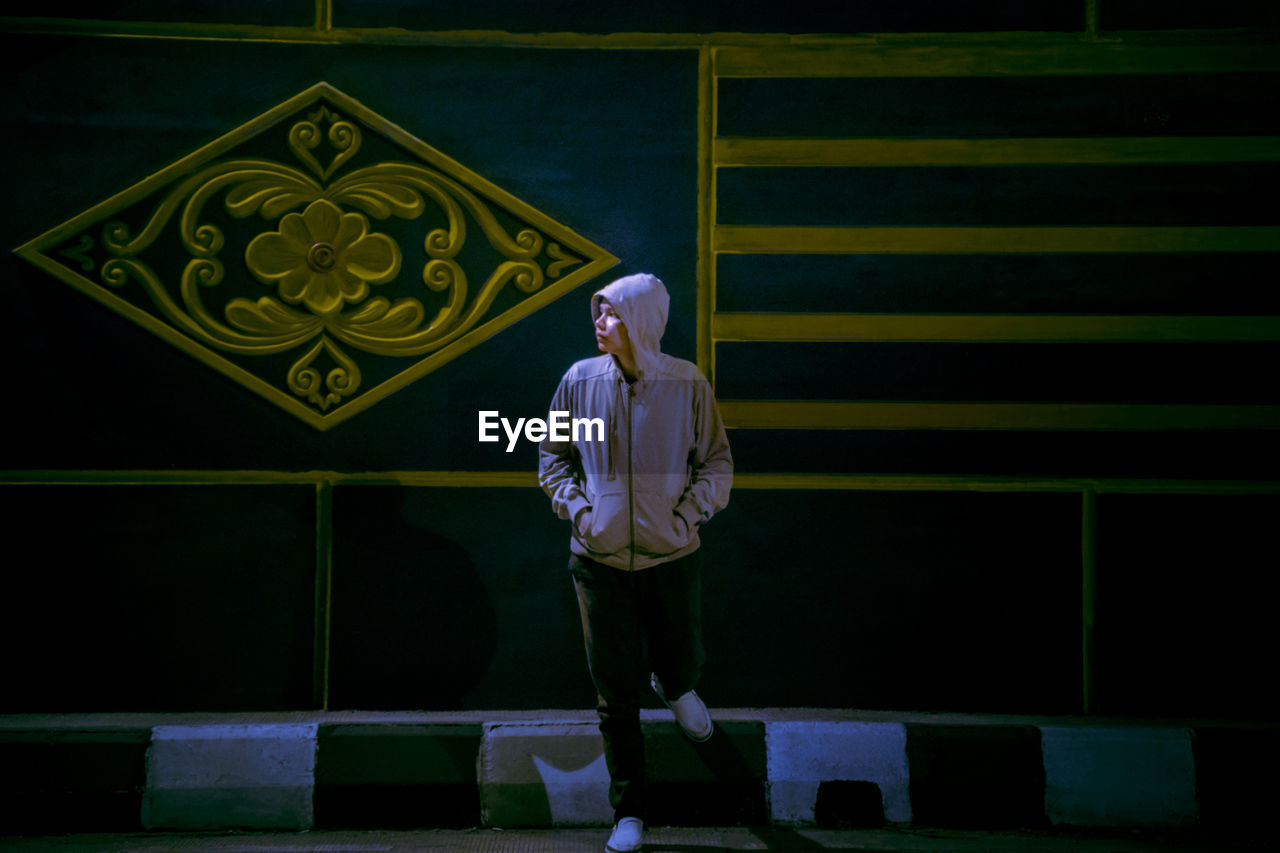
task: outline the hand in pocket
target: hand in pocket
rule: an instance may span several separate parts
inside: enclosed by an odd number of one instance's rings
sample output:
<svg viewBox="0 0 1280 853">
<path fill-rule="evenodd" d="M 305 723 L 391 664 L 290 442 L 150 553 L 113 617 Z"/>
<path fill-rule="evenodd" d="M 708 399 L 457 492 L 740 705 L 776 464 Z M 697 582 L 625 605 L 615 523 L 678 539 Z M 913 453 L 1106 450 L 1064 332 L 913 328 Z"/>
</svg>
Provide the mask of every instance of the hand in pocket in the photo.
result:
<svg viewBox="0 0 1280 853">
<path fill-rule="evenodd" d="M 605 493 L 597 495 L 592 507 L 582 515 L 586 516 L 581 523 L 582 539 L 589 549 L 597 553 L 610 554 L 617 553 L 628 543 L 630 535 L 630 524 L 627 512 L 627 496 Z"/>
<path fill-rule="evenodd" d="M 588 538 L 591 528 L 593 514 L 590 506 L 581 511 L 577 516 L 574 522 L 575 529 L 579 537 L 584 539 Z"/>
</svg>

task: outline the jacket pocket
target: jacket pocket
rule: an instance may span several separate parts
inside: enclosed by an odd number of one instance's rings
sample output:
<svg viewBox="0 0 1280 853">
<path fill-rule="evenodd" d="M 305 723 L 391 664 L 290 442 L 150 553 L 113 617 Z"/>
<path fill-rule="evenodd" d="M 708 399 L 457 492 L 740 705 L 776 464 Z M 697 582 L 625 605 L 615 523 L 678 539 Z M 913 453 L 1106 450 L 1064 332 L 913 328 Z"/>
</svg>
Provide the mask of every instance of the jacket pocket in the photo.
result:
<svg viewBox="0 0 1280 853">
<path fill-rule="evenodd" d="M 667 495 L 636 493 L 636 544 L 639 551 L 655 555 L 670 554 L 688 545 L 695 533 L 674 511 L 674 503 Z"/>
<path fill-rule="evenodd" d="M 602 554 L 616 554 L 629 544 L 630 536 L 630 525 L 627 506 L 628 498 L 625 493 L 605 492 L 596 495 L 589 512 L 589 519 L 584 519 L 586 530 L 582 538 L 584 543 L 590 551 Z"/>
</svg>

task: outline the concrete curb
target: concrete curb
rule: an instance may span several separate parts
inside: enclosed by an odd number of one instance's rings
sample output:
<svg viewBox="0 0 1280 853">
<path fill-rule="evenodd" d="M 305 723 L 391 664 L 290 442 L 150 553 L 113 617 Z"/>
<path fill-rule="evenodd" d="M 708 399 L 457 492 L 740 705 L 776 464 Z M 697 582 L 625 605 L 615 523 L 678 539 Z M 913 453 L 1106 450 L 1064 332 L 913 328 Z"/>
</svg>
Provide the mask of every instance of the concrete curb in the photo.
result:
<svg viewBox="0 0 1280 853">
<path fill-rule="evenodd" d="M 420 827 L 462 828 L 478 826 L 481 822 L 477 782 L 477 757 L 481 748 L 482 724 L 465 722 L 443 723 L 370 722 L 358 723 L 320 724 L 318 732 L 315 801 L 315 812 L 322 826 L 349 829 L 410 829 Z"/>
<path fill-rule="evenodd" d="M 885 821 L 905 824 L 911 821 L 911 811 L 905 725 L 898 723 L 866 722 L 796 722 L 773 723 L 766 726 L 766 738 L 771 814 L 772 822 L 787 824 L 811 824 L 817 821 L 817 806 L 825 785 L 835 789 L 834 783 L 868 783 L 875 786 Z"/>
<path fill-rule="evenodd" d="M 1177 827 L 1196 824 L 1199 820 L 1191 730 L 1176 728 L 1170 729 L 1044 726 L 1040 728 L 1046 781 L 1045 810 L 1052 824 L 1118 827 Z"/>
<path fill-rule="evenodd" d="M 0 719 L 0 832 L 268 829 L 605 826 L 611 822 L 602 741 L 590 714 L 551 711 L 445 714 L 297 715 L 265 722 L 250 715 L 226 715 L 140 727 L 138 719 L 112 722 L 87 716 Z M 1149 722 L 874 714 L 815 710 L 716 711 L 718 733 L 704 745 L 684 739 L 665 711 L 643 712 L 654 825 L 784 825 L 857 828 L 891 824 L 958 829 L 1063 826 L 1173 830 L 1238 828 L 1267 818 L 1245 806 L 1268 798 L 1240 775 L 1280 760 L 1280 724 L 1169 724 Z"/>
<path fill-rule="evenodd" d="M 605 763 L 602 739 L 596 726 L 590 723 L 542 723 L 510 724 L 501 723 L 484 726 L 477 767 L 482 825 L 502 827 L 567 826 L 603 825 L 611 823 L 612 811 L 608 802 L 609 775 Z"/>
<path fill-rule="evenodd" d="M 241 828 L 303 830 L 312 828 L 317 726 L 311 723 L 266 725 L 160 726 L 153 728 L 146 760 L 146 786 L 140 819 L 145 829 L 211 830 Z"/>
</svg>

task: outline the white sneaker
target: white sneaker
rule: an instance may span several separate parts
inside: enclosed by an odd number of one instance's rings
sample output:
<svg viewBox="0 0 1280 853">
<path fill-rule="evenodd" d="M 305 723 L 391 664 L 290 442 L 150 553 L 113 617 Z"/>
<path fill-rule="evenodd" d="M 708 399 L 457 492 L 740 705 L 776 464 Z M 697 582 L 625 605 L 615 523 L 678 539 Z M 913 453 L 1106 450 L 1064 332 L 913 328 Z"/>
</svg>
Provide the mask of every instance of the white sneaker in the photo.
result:
<svg viewBox="0 0 1280 853">
<path fill-rule="evenodd" d="M 632 853 L 641 849 L 643 842 L 643 822 L 637 817 L 623 817 L 615 826 L 606 847 L 607 853 Z"/>
<path fill-rule="evenodd" d="M 651 686 L 667 706 L 674 714 L 676 721 L 687 737 L 698 743 L 707 741 L 714 734 L 714 724 L 705 705 L 695 691 L 690 690 L 673 701 L 667 698 L 656 675 L 651 674 Z"/>
</svg>

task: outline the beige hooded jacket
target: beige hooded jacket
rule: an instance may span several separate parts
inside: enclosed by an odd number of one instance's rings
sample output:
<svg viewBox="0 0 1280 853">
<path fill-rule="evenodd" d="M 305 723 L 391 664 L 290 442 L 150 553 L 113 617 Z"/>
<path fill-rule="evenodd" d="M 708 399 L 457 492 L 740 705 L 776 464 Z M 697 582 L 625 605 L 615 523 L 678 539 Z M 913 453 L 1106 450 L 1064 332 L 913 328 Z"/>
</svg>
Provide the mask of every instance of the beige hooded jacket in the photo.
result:
<svg viewBox="0 0 1280 853">
<path fill-rule="evenodd" d="M 605 424 L 602 442 L 597 431 L 583 430 L 568 442 L 543 441 L 540 446 L 539 480 L 558 517 L 572 521 L 571 551 L 619 569 L 638 570 L 681 557 L 699 548 L 698 528 L 727 504 L 732 480 L 732 457 L 710 385 L 693 363 L 660 353 L 659 345 L 668 317 L 669 297 L 661 281 L 645 273 L 619 279 L 597 292 L 590 301 L 593 319 L 598 316 L 600 298 L 607 299 L 628 331 L 635 357 L 638 378 L 629 384 L 612 356 L 604 355 L 576 362 L 563 377 L 551 402 L 551 412 L 569 412 L 571 418 L 601 418 Z"/>
</svg>

